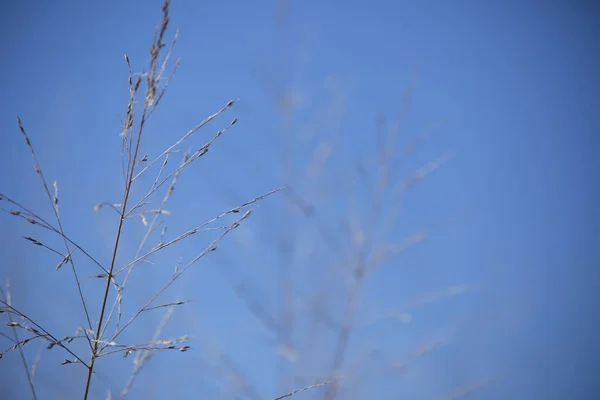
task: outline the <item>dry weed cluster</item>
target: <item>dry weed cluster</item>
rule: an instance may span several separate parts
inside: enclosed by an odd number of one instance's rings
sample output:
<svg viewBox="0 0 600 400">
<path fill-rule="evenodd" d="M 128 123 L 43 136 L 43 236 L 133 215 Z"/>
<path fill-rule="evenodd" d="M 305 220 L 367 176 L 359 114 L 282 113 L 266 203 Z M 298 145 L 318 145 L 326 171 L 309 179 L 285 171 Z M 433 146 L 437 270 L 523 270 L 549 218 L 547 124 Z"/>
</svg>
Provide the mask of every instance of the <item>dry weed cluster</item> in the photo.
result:
<svg viewBox="0 0 600 400">
<path fill-rule="evenodd" d="M 58 248 L 36 239 L 34 233 L 24 239 L 60 257 L 55 269 L 69 268 L 86 319 L 73 336 L 58 338 L 24 313 L 11 300 L 9 284 L 1 288 L 0 311 L 7 316 L 10 333 L 2 335 L 13 343 L 0 353 L 0 357 L 11 351 L 19 352 L 30 386 L 32 397 L 37 399 L 34 377 L 38 357 L 33 364 L 27 362 L 22 348 L 30 341 L 44 340 L 47 348 L 64 351 L 64 364 L 74 364 L 87 370 L 86 379 L 81 385 L 84 399 L 89 398 L 98 359 L 115 354 L 135 357 L 134 368 L 119 398 L 128 394 L 137 377 L 154 352 L 171 350 L 185 352 L 191 349 L 188 335 L 166 340 L 158 338 L 174 309 L 187 301 L 160 303 L 161 295 L 194 265 L 217 248 L 220 242 L 250 216 L 256 203 L 278 192 L 300 217 L 313 222 L 320 240 L 333 255 L 339 277 L 335 285 L 345 287 L 345 295 L 338 303 L 337 311 L 329 310 L 329 300 L 322 290 L 314 290 L 307 301 L 314 323 L 324 326 L 334 337 L 330 358 L 324 371 L 299 374 L 293 382 L 280 385 L 281 394 L 293 387 L 301 388 L 279 396 L 276 400 L 324 386 L 320 394 L 327 400 L 348 397 L 340 394 L 352 373 L 344 373 L 350 339 L 357 324 L 357 314 L 365 279 L 384 262 L 424 239 L 431 231 L 422 230 L 403 240 L 379 242 L 395 229 L 399 213 L 385 209 L 386 198 L 400 199 L 406 191 L 449 159 L 450 154 L 444 154 L 403 180 L 395 176 L 393 165 L 407 156 L 423 141 L 434 127 L 422 133 L 402 151 L 396 151 L 399 125 L 385 130 L 381 120 L 377 154 L 368 164 L 358 164 L 358 187 L 372 187 L 368 200 L 371 215 L 362 219 L 358 215 L 359 204 L 351 204 L 343 240 L 318 212 L 319 195 L 308 198 L 294 185 L 273 189 L 171 238 L 161 228 L 161 218 L 169 215 L 166 205 L 183 170 L 203 157 L 238 121 L 234 118 L 202 146 L 191 152 L 182 152 L 182 143 L 235 106 L 236 100 L 229 101 L 213 114 L 195 126 L 155 157 L 143 152 L 142 143 L 147 126 L 163 97 L 179 64 L 179 59 L 171 63 L 177 35 L 168 44 L 165 37 L 169 23 L 169 0 L 162 7 L 162 20 L 156 30 L 150 49 L 149 65 L 144 73 L 134 73 L 127 54 L 125 60 L 129 74 L 129 98 L 122 121 L 121 139 L 123 196 L 119 203 L 101 202 L 93 209 L 98 212 L 115 212 L 118 221 L 110 263 L 102 263 L 64 230 L 61 218 L 58 184 L 48 181 L 38 160 L 32 139 L 19 117 L 18 125 L 33 159 L 34 166 L 53 212 L 52 220 L 45 218 L 19 201 L 5 194 L 0 194 L 3 211 L 30 224 L 32 228 L 49 231 L 61 239 L 62 247 Z M 269 310 L 242 281 L 236 283 L 236 292 L 252 314 L 275 336 L 281 361 L 277 371 L 285 371 L 284 363 L 298 361 L 301 351 L 293 336 L 294 310 L 297 306 L 292 270 L 282 267 L 293 263 L 289 249 L 294 247 L 293 227 L 284 223 L 278 236 L 281 259 L 278 311 Z M 215 238 L 189 261 L 175 266 L 170 279 L 133 314 L 126 316 L 123 310 L 127 285 L 135 269 L 166 248 L 178 244 L 197 232 L 217 231 Z M 163 308 L 167 311 L 152 340 L 146 343 L 129 344 L 121 343 L 122 334 L 144 313 Z M 133 258 L 125 264 L 117 262 L 123 239 L 124 225 L 131 220 L 143 223 L 145 231 Z M 464 292 L 469 287 L 461 285 L 407 301 L 395 314 L 404 315 L 411 309 L 425 303 Z M 86 278 L 105 282 L 99 309 L 91 309 L 85 289 Z M 316 151 L 311 173 L 319 175 L 319 170 L 331 155 L 331 140 Z M 132 188 L 153 172 L 152 184 L 136 197 Z M 78 265 L 91 262 L 98 272 L 94 275 L 82 277 Z M 242 382 L 245 397 L 256 399 L 261 398 L 250 382 Z M 412 86 L 406 93 L 399 118 L 405 115 L 413 90 Z M 381 369 L 405 372 L 405 363 L 393 366 L 391 361 Z M 434 343 L 415 352 L 410 357 L 416 357 L 443 343 Z M 375 172 L 377 178 L 367 184 L 367 170 Z M 289 101 L 281 105 L 282 114 L 289 113 Z M 75 351 L 72 346 L 76 341 L 86 344 Z M 184 154 L 174 167 L 172 159 Z M 228 356 L 223 352 L 220 359 L 227 363 Z M 361 364 L 360 356 L 352 365 Z M 289 155 L 282 151 L 284 159 Z"/>
</svg>

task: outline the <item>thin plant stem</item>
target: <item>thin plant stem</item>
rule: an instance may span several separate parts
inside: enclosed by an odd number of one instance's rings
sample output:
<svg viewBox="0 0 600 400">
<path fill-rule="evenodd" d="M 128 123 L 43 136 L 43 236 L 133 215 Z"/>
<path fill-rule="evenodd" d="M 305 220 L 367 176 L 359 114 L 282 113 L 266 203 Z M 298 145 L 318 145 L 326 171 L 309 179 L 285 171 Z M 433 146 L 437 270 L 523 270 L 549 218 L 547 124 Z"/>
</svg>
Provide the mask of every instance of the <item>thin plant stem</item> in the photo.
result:
<svg viewBox="0 0 600 400">
<path fill-rule="evenodd" d="M 6 302 L 0 299 L 0 301 L 3 305 L 9 309 L 9 312 L 16 314 L 30 322 L 31 324 L 35 325 L 38 329 L 44 333 L 46 337 L 50 339 L 52 342 L 65 350 L 75 358 L 76 360 L 87 368 L 89 368 L 88 364 L 67 347 L 63 344 L 61 340 L 59 340 L 32 319 L 12 306 Z"/>
<path fill-rule="evenodd" d="M 20 129 L 25 138 L 27 145 L 29 148 L 35 164 L 35 169 L 39 176 L 51 205 L 58 224 L 58 230 L 63 237 L 63 241 L 68 254 L 71 253 L 68 242 L 65 237 L 61 219 L 58 208 L 58 199 L 57 195 L 53 197 L 51 194 L 33 146 L 19 116 L 17 114 L 17 121 Z M 81 285 L 72 256 L 69 260 L 79 295 L 84 311 L 89 328 L 91 329 L 92 325 L 86 303 L 81 286 Z"/>
<path fill-rule="evenodd" d="M 37 400 L 37 396 L 33 381 L 33 377 L 28 366 L 23 350 L 22 345 L 18 345 L 19 354 L 25 370 L 29 386 L 34 400 Z M 10 304 L 10 294 L 9 283 L 7 280 L 6 287 L 6 293 L 0 285 L 0 295 L 2 296 L 3 300 Z M 20 339 L 17 330 L 14 325 L 12 328 L 14 338 L 16 343 L 19 343 Z M 12 313 L 8 313 L 9 322 L 12 323 L 13 322 Z"/>
</svg>

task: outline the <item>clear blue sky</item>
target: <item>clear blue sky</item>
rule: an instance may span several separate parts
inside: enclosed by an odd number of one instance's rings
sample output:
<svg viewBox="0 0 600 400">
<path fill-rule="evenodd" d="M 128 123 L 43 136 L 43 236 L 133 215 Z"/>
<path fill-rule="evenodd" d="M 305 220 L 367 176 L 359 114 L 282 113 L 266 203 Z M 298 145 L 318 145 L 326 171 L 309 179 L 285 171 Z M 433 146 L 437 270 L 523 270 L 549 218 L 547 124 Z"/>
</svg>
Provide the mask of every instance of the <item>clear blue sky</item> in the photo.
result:
<svg viewBox="0 0 600 400">
<path fill-rule="evenodd" d="M 307 300 L 322 290 L 336 320 L 341 320 L 347 303 L 337 254 L 314 227 L 324 224 L 349 255 L 353 253 L 338 226 L 354 200 L 364 221 L 369 221 L 370 187 L 361 184 L 351 192 L 344 186 L 361 162 L 372 180 L 378 114 L 393 124 L 407 87 L 415 82 L 411 107 L 401 128 L 399 150 L 435 120 L 444 121 L 406 160 L 393 166 L 399 180 L 449 150 L 455 156 L 407 193 L 401 204 L 385 198 L 384 219 L 400 211 L 399 227 L 386 240 L 396 242 L 420 229 L 432 230 L 428 239 L 383 265 L 365 280 L 357 327 L 346 358 L 361 365 L 355 373 L 374 372 L 377 361 L 358 361 L 372 346 L 382 353 L 383 364 L 421 344 L 443 339 L 451 343 L 407 365 L 408 373 L 371 376 L 342 398 L 436 399 L 460 386 L 497 379 L 464 399 L 582 399 L 598 397 L 600 388 L 593 375 L 600 350 L 597 339 L 600 239 L 596 209 L 600 116 L 600 45 L 599 8 L 594 2 L 296 1 L 291 1 L 283 27 L 276 27 L 278 2 L 174 1 L 171 7 L 171 30 L 181 28 L 175 54 L 182 57 L 181 66 L 147 131 L 144 150 L 154 155 L 232 98 L 241 101 L 192 139 L 188 148 L 199 146 L 236 116 L 239 120 L 198 163 L 184 173 L 167 208 L 170 237 L 281 184 L 290 184 L 317 205 L 317 218 L 302 218 L 281 193 L 260 203 L 248 222 L 164 295 L 164 302 L 185 298 L 194 302 L 176 310 L 163 336 L 191 335 L 191 353 L 158 353 L 133 387 L 130 398 L 227 398 L 215 381 L 220 369 L 210 366 L 217 342 L 266 399 L 279 394 L 279 378 L 300 374 L 327 377 L 335 335 L 322 325 L 312 326 Z M 0 97 L 0 191 L 49 217 L 51 212 L 32 167 L 31 159 L 14 118 L 19 112 L 36 148 L 47 179 L 58 180 L 65 230 L 106 263 L 114 236 L 114 212 L 91 212 L 98 201 L 121 201 L 119 120 L 127 101 L 127 71 L 122 54 L 127 53 L 136 72 L 145 68 L 154 25 L 159 21 L 161 1 L 47 2 L 25 0 L 1 4 L 2 90 Z M 0 278 L 10 278 L 13 302 L 59 337 L 73 334 L 82 318 L 71 275 L 66 268 L 55 272 L 56 257 L 22 240 L 22 236 L 47 237 L 5 212 L 0 217 Z M 282 264 L 288 267 L 294 282 L 295 319 L 294 344 L 302 356 L 300 364 L 276 363 L 275 336 L 252 315 L 233 288 L 243 282 L 270 314 L 277 315 Z M 166 280 L 179 256 L 188 260 L 213 239 L 209 231 L 194 238 L 135 273 L 127 297 L 129 314 Z M 83 384 L 83 367 L 58 365 L 64 358 L 59 349 L 44 352 L 35 378 L 40 398 L 80 398 Z M 464 284 L 469 292 L 414 309 L 411 324 L 376 317 L 412 297 Z M 116 397 L 131 372 L 131 361 L 117 356 L 101 360 L 92 398 L 103 398 L 108 388 Z M 20 361 L 15 351 L 0 361 L 0 385 L 7 398 L 27 398 L 29 393 Z M 140 320 L 122 339 L 130 343 L 150 339 L 163 314 L 158 312 Z M 333 144 L 334 154 L 318 179 L 309 174 L 314 149 L 322 142 Z M 284 122 L 273 99 L 275 93 L 287 93 L 298 103 L 294 115 Z M 129 226 L 121 261 L 133 254 L 143 227 L 135 220 Z M 278 236 L 291 232 L 295 248 L 292 258 L 278 253 Z M 91 299 L 101 286 L 96 280 L 83 283 L 96 319 L 99 305 Z M 25 352 L 32 362 L 40 345 L 34 341 Z M 96 272 L 81 259 L 83 277 Z M 322 398 L 322 389 L 297 398 Z M 297 382 L 284 380 L 284 389 L 295 389 Z M 292 143 L 293 156 L 285 151 L 285 143 Z M 284 161 L 294 166 L 287 174 Z"/>
</svg>

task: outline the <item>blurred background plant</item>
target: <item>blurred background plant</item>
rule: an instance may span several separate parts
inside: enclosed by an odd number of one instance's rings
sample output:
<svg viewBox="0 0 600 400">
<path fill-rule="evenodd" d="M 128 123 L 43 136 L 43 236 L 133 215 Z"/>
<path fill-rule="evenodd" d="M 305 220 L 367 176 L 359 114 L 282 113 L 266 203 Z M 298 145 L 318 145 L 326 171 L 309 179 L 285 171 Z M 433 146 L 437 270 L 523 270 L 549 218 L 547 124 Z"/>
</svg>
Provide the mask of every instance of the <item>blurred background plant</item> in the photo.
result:
<svg viewBox="0 0 600 400">
<path fill-rule="evenodd" d="M 598 349 L 591 341 L 595 277 L 590 183 L 598 128 L 597 105 L 598 30 L 585 7 L 475 4 L 430 6 L 403 3 L 269 2 L 258 5 L 175 2 L 170 10 L 171 28 L 159 24 L 154 43 L 169 57 L 170 70 L 146 51 L 160 2 L 82 4 L 65 1 L 53 5 L 24 3 L 4 7 L 5 92 L 1 100 L 1 192 L 51 221 L 57 208 L 52 182 L 58 180 L 60 217 L 65 234 L 104 265 L 110 265 L 127 167 L 137 166 L 134 176 L 157 159 L 130 192 L 143 208 L 129 213 L 115 265 L 118 281 L 110 287 L 106 333 L 116 331 L 135 318 L 119 336 L 100 344 L 120 353 L 97 360 L 89 398 L 113 397 L 269 399 L 326 381 L 336 381 L 293 395 L 299 398 L 588 398 L 595 388 L 590 363 Z M 16 218 L 5 198 L 1 217 L 3 300 L 82 353 L 95 335 L 107 274 L 75 250 L 80 285 L 90 311 L 88 320 L 68 263 L 56 270 L 73 245 L 59 257 L 22 236 L 57 250 L 64 239 Z M 2 360 L 5 398 L 40 397 L 79 398 L 87 376 L 84 366 L 59 364 L 74 358 L 43 338 L 6 352 Z M 128 120 L 123 104 L 135 106 L 134 121 L 140 123 L 145 105 L 153 114 L 145 128 L 138 161 L 131 163 L 136 140 L 120 129 Z M 18 325 L 33 327 L 17 314 L 4 312 L 3 349 L 29 336 Z M 13 113 L 19 112 L 48 184 L 48 195 L 41 190 Z M 180 279 L 173 279 L 188 263 L 212 248 L 223 232 L 232 232 Z M 131 93 L 139 77 L 149 90 L 132 102 Z M 147 302 L 168 283 L 170 287 L 151 305 Z M 239 208 L 281 186 L 284 190 Z M 228 214 L 208 226 L 200 225 L 229 210 Z M 186 240 L 164 248 L 186 231 Z M 207 124 L 185 136 L 211 115 Z M 159 89 L 170 83 L 164 98 Z"/>
</svg>

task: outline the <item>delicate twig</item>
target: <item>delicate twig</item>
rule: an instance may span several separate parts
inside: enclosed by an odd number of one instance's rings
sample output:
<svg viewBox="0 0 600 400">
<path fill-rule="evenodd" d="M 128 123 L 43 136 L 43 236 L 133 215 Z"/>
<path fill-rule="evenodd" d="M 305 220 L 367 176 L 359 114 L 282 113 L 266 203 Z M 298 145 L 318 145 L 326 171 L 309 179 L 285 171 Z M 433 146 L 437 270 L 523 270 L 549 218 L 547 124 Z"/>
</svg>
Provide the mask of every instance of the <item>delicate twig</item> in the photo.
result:
<svg viewBox="0 0 600 400">
<path fill-rule="evenodd" d="M 190 136 L 200 129 L 219 115 L 232 106 L 237 100 L 230 100 L 227 104 L 218 111 L 204 120 L 189 131 L 185 135 L 172 145 L 161 153 L 161 154 L 151 161 L 138 173 L 133 177 L 133 181 L 134 181 L 156 162 L 169 153 Z"/>
<path fill-rule="evenodd" d="M 134 258 L 137 258 L 141 252 L 147 240 L 155 228 L 159 215 L 161 215 L 166 203 L 174 190 L 175 185 L 179 177 L 179 173 L 176 173 L 166 193 L 165 194 L 159 207 L 147 229 L 146 232 L 139 245 Z M 102 334 L 103 336 L 111 320 L 116 308 L 118 308 L 117 317 L 117 322 L 115 330 L 118 330 L 121 320 L 121 307 L 123 291 L 133 270 L 134 264 L 132 264 L 127 273 L 117 293 L 117 296 L 106 321 Z M 185 153 L 182 162 L 183 163 L 187 160 L 188 156 Z"/>
<path fill-rule="evenodd" d="M 153 353 L 149 351 L 142 351 L 137 353 L 135 359 L 133 363 L 134 367 L 132 372 L 127 382 L 120 395 L 120 399 L 124 399 L 128 393 L 135 380 L 145 365 L 149 360 Z M 172 307 L 167 310 L 159 326 L 156 330 L 152 339 L 152 341 L 156 341 L 160 335 L 166 324 L 170 318 L 174 310 L 174 307 Z"/>
<path fill-rule="evenodd" d="M 12 330 L 16 346 L 18 347 L 21 360 L 23 364 L 26 374 L 29 386 L 33 396 L 34 400 L 37 400 L 36 390 L 35 389 L 33 379 L 33 371 L 30 372 L 22 347 L 17 330 L 15 326 L 12 326 Z M 10 305 L 11 302 L 10 297 L 10 287 L 8 279 L 6 285 L 6 293 L 0 285 L 0 294 L 4 300 Z M 13 322 L 12 313 L 9 312 L 8 316 L 11 326 Z"/>
<path fill-rule="evenodd" d="M 35 164 L 34 167 L 39 176 L 48 198 L 50 202 L 56 218 L 59 230 L 63 237 L 63 240 L 67 253 L 71 253 L 69 246 L 69 242 L 66 240 L 59 212 L 57 192 L 57 186 L 55 185 L 56 190 L 54 197 L 51 193 L 48 186 L 30 139 L 25 129 L 19 116 L 17 114 L 17 119 L 19 128 L 24 136 Z M 74 278 L 76 283 L 79 296 L 82 304 L 89 328 L 91 329 L 92 325 L 88 310 L 74 262 L 71 256 L 69 260 Z"/>
<path fill-rule="evenodd" d="M 29 223 L 40 226 L 58 235 L 81 252 L 90 260 L 106 273 L 108 272 L 101 263 L 62 231 L 53 226 L 41 217 L 15 200 L 1 193 L 0 194 L 0 200 L 5 200 L 24 211 L 8 210 L 2 210 L 14 216 L 16 216 L 24 219 Z M 70 251 L 59 266 L 70 261 L 70 256 L 75 251 Z"/>
<path fill-rule="evenodd" d="M 154 301 L 157 298 L 194 264 L 209 253 L 216 250 L 216 244 L 220 242 L 226 235 L 239 226 L 240 222 L 247 218 L 251 214 L 252 210 L 248 210 L 243 216 L 232 224 L 216 239 L 208 246 L 196 257 L 190 261 L 181 269 L 176 270 L 170 281 L 165 284 L 145 305 L 136 312 L 123 327 L 116 332 L 110 340 L 112 342 L 143 312 L 147 310 L 147 309 Z M 102 348 L 105 349 L 106 345 Z"/>
<path fill-rule="evenodd" d="M 46 342 L 42 341 L 35 358 L 31 366 L 31 378 L 32 382 L 35 378 L 35 375 L 37 370 L 37 366 L 39 362 L 41 359 L 43 348 L 44 350 L 45 343 Z"/>
<path fill-rule="evenodd" d="M 160 33 L 153 41 L 150 51 L 151 55 L 150 64 L 150 68 L 147 79 L 147 88 L 146 97 L 139 126 L 135 140 L 135 148 L 131 154 L 132 150 L 133 139 L 130 134 L 128 152 L 127 173 L 120 216 L 113 248 L 110 266 L 108 272 L 103 298 L 101 305 L 100 314 L 97 324 L 84 393 L 84 400 L 86 400 L 88 396 L 94 370 L 95 362 L 99 354 L 98 349 L 110 290 L 117 254 L 119 248 L 123 225 L 130 193 L 133 182 L 133 176 L 136 163 L 147 117 L 147 112 L 154 98 L 156 86 L 156 82 L 154 78 L 156 60 L 163 45 L 162 40 L 169 22 L 168 13 L 170 0 L 165 0 L 163 7 L 163 18 Z M 132 106 L 132 101 L 128 106 L 128 114 Z M 127 143 L 126 137 L 122 143 Z"/>
<path fill-rule="evenodd" d="M 180 172 L 184 168 L 207 153 L 210 147 L 217 139 L 237 122 L 237 118 L 234 118 L 226 128 L 219 130 L 215 136 L 187 159 L 177 168 L 159 182 L 158 181 L 161 173 L 167 162 L 169 153 L 165 154 L 165 159 L 161 167 L 160 172 L 150 190 L 125 214 L 127 218 L 135 209 L 139 208 L 141 204 L 164 184 L 169 179 Z"/>
<path fill-rule="evenodd" d="M 315 388 L 323 386 L 334 383 L 336 383 L 337 382 L 333 380 L 329 380 L 324 382 L 306 387 L 293 391 L 281 396 L 275 398 L 272 400 L 280 400 L 285 398 L 290 397 L 298 393 L 306 391 Z"/>
<path fill-rule="evenodd" d="M 163 345 L 159 344 L 144 344 L 140 345 L 115 345 L 110 347 L 117 347 L 115 350 L 105 351 L 99 354 L 98 357 L 103 357 L 111 354 L 125 352 L 125 356 L 133 352 L 140 351 L 150 352 L 160 350 L 176 350 L 181 352 L 185 352 L 191 349 L 191 347 L 186 345 L 182 346 L 176 346 L 173 344 L 167 344 Z"/>
<path fill-rule="evenodd" d="M 35 326 L 44 333 L 46 338 L 52 342 L 53 344 L 57 345 L 65 350 L 74 357 L 80 363 L 86 367 L 89 368 L 88 364 L 86 363 L 74 353 L 59 340 L 51 334 L 45 329 L 33 320 L 26 315 L 15 308 L 6 302 L 0 299 L 0 301 L 3 305 L 8 308 L 8 312 L 16 314 L 25 319 Z M 11 326 L 20 326 L 20 324 L 12 322 Z M 35 331 L 34 331 L 34 333 L 40 333 Z"/>
<path fill-rule="evenodd" d="M 151 255 L 169 246 L 182 240 L 191 235 L 196 233 L 210 224 L 224 217 L 229 214 L 238 213 L 250 205 L 283 189 L 282 187 L 270 191 L 236 207 L 224 212 L 208 221 L 207 221 L 196 227 L 187 231 L 169 242 L 163 243 L 143 255 L 138 257 L 115 272 L 114 275 L 117 275 L 131 266 L 145 259 Z"/>
</svg>

